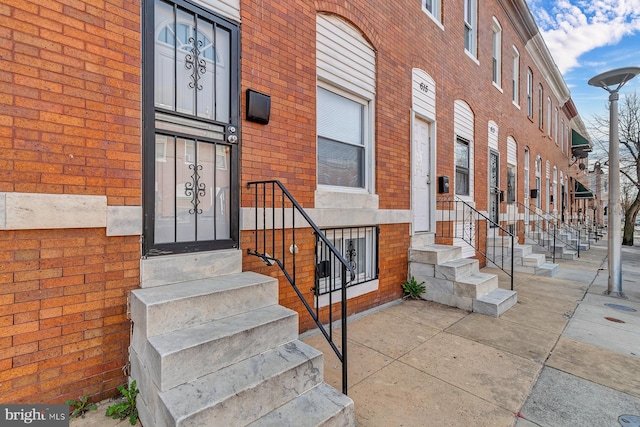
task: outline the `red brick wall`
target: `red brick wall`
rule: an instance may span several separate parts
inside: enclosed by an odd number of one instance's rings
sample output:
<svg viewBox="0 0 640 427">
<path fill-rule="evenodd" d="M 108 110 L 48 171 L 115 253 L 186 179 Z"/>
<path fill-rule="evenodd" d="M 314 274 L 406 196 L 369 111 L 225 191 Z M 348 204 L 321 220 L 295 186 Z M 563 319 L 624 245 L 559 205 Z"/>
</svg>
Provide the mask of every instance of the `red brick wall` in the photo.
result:
<svg viewBox="0 0 640 427">
<path fill-rule="evenodd" d="M 126 0 L 66 3 L 53 0 L 45 1 L 4 1 L 0 8 L 0 128 L 0 191 L 106 195 L 110 205 L 140 205 L 141 136 L 140 115 L 140 0 Z"/>
<path fill-rule="evenodd" d="M 140 99 L 140 0 L 77 2 L 10 0 L 0 5 L 0 191 L 63 194 L 105 195 L 109 205 L 140 205 L 141 190 Z M 130 323 L 126 314 L 126 295 L 139 284 L 140 237 L 106 237 L 105 228 L 95 229 L 0 231 L 0 402 L 57 403 L 87 395 L 93 401 L 116 395 L 116 386 L 127 381 L 122 368 L 126 365 Z"/>
<path fill-rule="evenodd" d="M 534 70 L 534 89 L 542 77 L 501 8 L 493 1 L 479 7 L 479 66 L 463 52 L 462 2 L 444 2 L 444 31 L 420 10 L 420 2 L 360 0 L 275 1 L 259 2 L 241 0 L 242 32 L 241 91 L 252 88 L 272 96 L 271 120 L 268 126 L 242 121 L 242 184 L 254 179 L 281 179 L 304 207 L 313 207 L 316 186 L 315 59 L 315 25 L 317 12 L 337 13 L 359 29 L 377 52 L 377 93 L 375 103 L 376 191 L 381 209 L 410 209 L 411 73 L 414 66 L 428 72 L 437 82 L 437 167 L 432 176 L 453 175 L 453 106 L 456 99 L 467 101 L 475 115 L 475 195 L 479 207 L 486 210 L 487 122 L 494 119 L 500 128 L 500 152 L 506 153 L 506 136 L 511 135 L 518 141 L 519 175 L 523 172 L 522 152 L 530 146 L 532 161 L 538 153 L 563 169 L 566 159 L 537 126 L 537 94 L 533 122 L 526 117 L 526 68 Z M 141 172 L 140 0 L 65 1 L 7 0 L 0 5 L 0 192 L 105 195 L 109 205 L 140 205 Z M 0 231 L 0 402 L 57 402 L 87 394 L 95 401 L 114 394 L 116 385 L 123 383 L 129 325 L 126 319 L 125 295 L 139 283 L 139 237 L 105 237 L 105 229 L 74 230 Z M 380 290 L 349 301 L 353 313 L 398 298 L 407 273 L 408 224 L 383 225 L 380 237 Z M 491 85 L 491 16 L 495 15 L 503 26 L 503 94 Z M 303 233 L 299 245 L 302 289 L 307 292 L 312 279 L 313 236 Z M 511 44 L 521 52 L 520 110 L 510 103 Z M 281 280 L 280 302 L 302 312 L 300 304 L 286 283 Z M 245 255 L 244 268 L 279 276 L 276 271 Z M 252 233 L 242 232 L 242 249 L 246 249 Z M 252 205 L 243 185 L 243 207 Z M 301 329 L 312 327 L 308 318 L 301 316 Z M 501 174 L 506 180 L 506 157 L 503 153 Z M 517 180 L 521 198 L 523 180 Z M 544 82 L 545 96 L 552 92 Z"/>
<path fill-rule="evenodd" d="M 126 302 L 128 292 L 139 285 L 139 237 L 106 237 L 103 229 L 76 229 L 78 230 L 16 231 L 0 232 L 0 365 L 0 402 L 33 403 L 62 402 L 67 399 L 88 395 L 95 401 L 114 395 L 116 386 L 126 381 L 122 368 L 127 364 L 130 323 L 127 319 Z"/>
</svg>

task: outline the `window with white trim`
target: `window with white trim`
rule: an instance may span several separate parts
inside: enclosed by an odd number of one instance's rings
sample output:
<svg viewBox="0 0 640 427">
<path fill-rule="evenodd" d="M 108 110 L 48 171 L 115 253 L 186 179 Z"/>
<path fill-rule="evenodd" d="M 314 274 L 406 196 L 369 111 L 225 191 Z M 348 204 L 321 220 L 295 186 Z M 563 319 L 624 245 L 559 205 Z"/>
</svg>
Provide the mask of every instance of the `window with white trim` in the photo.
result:
<svg viewBox="0 0 640 427">
<path fill-rule="evenodd" d="M 493 82 L 499 87 L 501 87 L 501 80 L 502 54 L 501 50 L 502 36 L 502 29 L 499 23 L 495 17 L 493 17 L 492 49 L 492 74 Z"/>
<path fill-rule="evenodd" d="M 530 68 L 528 68 L 527 71 L 527 116 L 532 119 L 533 115 L 533 76 L 532 72 Z"/>
<path fill-rule="evenodd" d="M 327 238 L 354 270 L 356 274 L 355 278 L 346 282 L 349 287 L 369 282 L 378 278 L 378 244 L 379 230 L 377 226 L 334 228 L 321 230 Z M 342 285 L 342 270 L 343 266 L 332 253 L 324 241 L 317 239 L 316 252 L 317 262 L 316 269 L 318 280 L 318 295 L 326 294 L 340 289 Z"/>
<path fill-rule="evenodd" d="M 507 202 L 512 203 L 516 201 L 516 165 L 508 164 L 507 169 Z"/>
<path fill-rule="evenodd" d="M 317 177 L 318 185 L 367 189 L 367 178 L 368 170 L 373 166 L 368 163 L 370 146 L 368 142 L 368 101 L 347 94 L 335 88 L 327 88 L 319 86 L 317 90 Z"/>
<path fill-rule="evenodd" d="M 519 74 L 520 56 L 518 51 L 514 45 L 513 47 L 513 61 L 512 84 L 512 100 L 515 105 L 519 105 Z"/>
<path fill-rule="evenodd" d="M 561 121 L 561 137 L 560 135 L 561 141 L 561 151 L 564 152 L 565 148 L 565 123 L 563 118 Z"/>
<path fill-rule="evenodd" d="M 470 164 L 470 152 L 469 141 L 457 136 L 456 140 L 455 151 L 455 170 L 456 174 L 455 179 L 455 194 L 468 196 L 470 193 L 469 168 Z"/>
<path fill-rule="evenodd" d="M 477 0 L 464 0 L 464 18 L 465 50 L 474 57 L 477 57 Z"/>
<path fill-rule="evenodd" d="M 543 111 L 544 105 L 544 94 L 542 85 L 540 84 L 538 88 L 538 104 L 539 102 L 538 110 L 538 114 L 539 119 L 538 121 L 539 127 L 542 131 L 544 123 L 543 117 L 544 111 L 544 109 Z"/>
<path fill-rule="evenodd" d="M 552 134 L 552 101 L 550 97 L 548 97 L 547 100 L 547 134 L 550 138 Z"/>
<path fill-rule="evenodd" d="M 432 18 L 438 22 L 441 22 L 441 0 L 422 0 L 422 5 L 423 11 L 427 12 Z"/>
<path fill-rule="evenodd" d="M 554 124 L 554 140 L 557 146 L 558 144 L 558 136 L 559 130 L 558 126 L 559 116 L 559 112 L 558 107 L 555 107 Z"/>
</svg>

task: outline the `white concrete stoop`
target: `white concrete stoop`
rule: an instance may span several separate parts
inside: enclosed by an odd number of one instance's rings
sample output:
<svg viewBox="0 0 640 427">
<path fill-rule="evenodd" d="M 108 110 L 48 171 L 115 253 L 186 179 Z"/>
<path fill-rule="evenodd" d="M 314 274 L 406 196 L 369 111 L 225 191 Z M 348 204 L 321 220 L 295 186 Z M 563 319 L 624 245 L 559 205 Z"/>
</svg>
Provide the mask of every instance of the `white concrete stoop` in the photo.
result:
<svg viewBox="0 0 640 427">
<path fill-rule="evenodd" d="M 553 277 L 557 274 L 559 266 L 555 263 L 547 262 L 545 253 L 539 251 L 535 252 L 536 246 L 529 244 L 515 244 L 513 249 L 514 269 L 517 272 Z M 510 265 L 510 251 L 511 239 L 506 237 L 500 237 L 495 239 L 491 238 L 487 243 L 489 256 L 496 262 L 487 261 L 487 266 L 497 266 L 496 264 L 507 266 Z"/>
<path fill-rule="evenodd" d="M 479 272 L 479 261 L 475 259 L 462 258 L 462 248 L 454 246 L 431 244 L 417 247 L 412 247 L 409 251 L 409 278 L 414 277 L 418 283 L 424 282 L 427 290 L 421 295 L 424 299 L 459 308 L 492 316 L 496 318 L 517 303 L 517 292 L 499 288 L 497 275 Z"/>
<path fill-rule="evenodd" d="M 355 426 L 353 400 L 323 382 L 323 353 L 298 340 L 298 314 L 278 304 L 278 283 L 276 279 L 251 272 L 241 272 L 242 252 L 235 250 L 151 258 L 142 261 L 141 276 L 142 289 L 134 290 L 129 298 L 133 331 L 130 350 L 131 374 L 140 391 L 137 402 L 141 422 L 146 427 L 210 426 Z"/>
</svg>

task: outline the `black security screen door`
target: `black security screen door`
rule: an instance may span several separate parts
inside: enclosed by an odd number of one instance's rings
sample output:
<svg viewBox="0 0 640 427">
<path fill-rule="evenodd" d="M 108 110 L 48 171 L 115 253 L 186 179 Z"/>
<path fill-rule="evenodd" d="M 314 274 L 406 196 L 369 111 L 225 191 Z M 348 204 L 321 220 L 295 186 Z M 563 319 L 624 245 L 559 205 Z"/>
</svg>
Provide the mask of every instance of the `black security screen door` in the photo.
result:
<svg viewBox="0 0 640 427">
<path fill-rule="evenodd" d="M 144 159 L 144 255 L 156 255 L 238 247 L 238 234 L 239 190 L 238 183 L 239 105 L 238 30 L 237 26 L 189 2 L 177 1 L 150 0 L 145 2 L 144 59 L 143 77 Z"/>
</svg>

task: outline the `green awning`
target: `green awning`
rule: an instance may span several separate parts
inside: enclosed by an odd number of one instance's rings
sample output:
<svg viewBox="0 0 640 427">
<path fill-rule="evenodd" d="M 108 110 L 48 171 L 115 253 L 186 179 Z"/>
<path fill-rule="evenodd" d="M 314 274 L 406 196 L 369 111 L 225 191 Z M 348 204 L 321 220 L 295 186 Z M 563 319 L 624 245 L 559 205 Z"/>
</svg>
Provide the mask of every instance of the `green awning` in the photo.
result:
<svg viewBox="0 0 640 427">
<path fill-rule="evenodd" d="M 589 190 L 586 186 L 579 182 L 580 181 L 575 180 L 574 183 L 575 181 L 574 197 L 577 198 L 587 199 L 591 199 L 595 198 L 592 191 Z"/>
<path fill-rule="evenodd" d="M 572 130 L 572 137 L 571 148 L 574 149 L 579 148 L 585 151 L 591 151 L 591 145 L 587 139 L 573 129 Z"/>
</svg>

